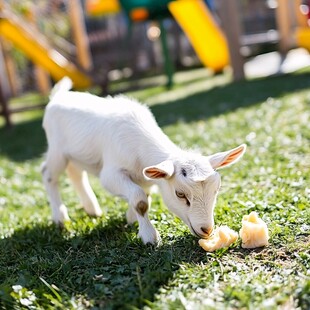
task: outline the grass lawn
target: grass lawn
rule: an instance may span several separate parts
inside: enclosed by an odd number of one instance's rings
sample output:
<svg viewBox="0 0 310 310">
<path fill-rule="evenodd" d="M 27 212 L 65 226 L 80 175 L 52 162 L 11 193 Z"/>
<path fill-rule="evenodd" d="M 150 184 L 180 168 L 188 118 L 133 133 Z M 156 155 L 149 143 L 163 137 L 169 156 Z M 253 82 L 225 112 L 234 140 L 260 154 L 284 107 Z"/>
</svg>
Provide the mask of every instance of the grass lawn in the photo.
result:
<svg viewBox="0 0 310 310">
<path fill-rule="evenodd" d="M 240 240 L 228 249 L 207 253 L 198 246 L 198 241 L 181 221 L 168 212 L 159 195 L 154 193 L 150 217 L 162 236 L 162 246 L 144 246 L 137 237 L 137 226 L 127 227 L 124 216 L 126 203 L 106 193 L 95 178 L 91 180 L 104 213 L 103 218 L 90 218 L 85 215 L 67 178 L 61 180 L 63 198 L 69 208 L 72 221 L 63 231 L 51 224 L 50 212 L 40 174 L 40 168 L 46 143 L 41 124 L 42 112 L 20 115 L 15 127 L 10 132 L 0 127 L 0 308 L 13 309 L 221 309 L 310 309 L 310 207 L 310 69 L 288 75 L 228 84 L 228 77 L 219 75 L 213 78 L 199 70 L 178 76 L 175 88 L 168 91 L 159 86 L 129 93 L 150 105 L 160 125 L 173 141 L 186 148 L 198 149 L 205 154 L 226 150 L 244 142 L 248 145 L 247 153 L 239 163 L 222 171 L 222 186 L 215 212 L 216 225 L 225 224 L 239 232 L 242 216 L 256 210 L 268 225 L 271 237 L 269 247 L 252 250 L 242 249 Z"/>
</svg>

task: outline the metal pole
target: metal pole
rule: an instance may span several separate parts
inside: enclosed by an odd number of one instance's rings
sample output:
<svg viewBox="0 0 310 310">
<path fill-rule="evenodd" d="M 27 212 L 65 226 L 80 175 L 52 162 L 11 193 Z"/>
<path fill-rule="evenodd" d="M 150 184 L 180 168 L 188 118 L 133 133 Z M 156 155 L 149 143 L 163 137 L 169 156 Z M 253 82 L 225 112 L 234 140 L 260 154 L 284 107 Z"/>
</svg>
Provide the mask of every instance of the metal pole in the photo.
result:
<svg viewBox="0 0 310 310">
<path fill-rule="evenodd" d="M 171 88 L 173 84 L 173 78 L 174 68 L 169 52 L 167 41 L 166 29 L 165 28 L 161 19 L 159 22 L 161 34 L 160 35 L 162 45 L 162 49 L 164 58 L 164 66 L 166 75 L 168 80 L 166 86 L 169 88 Z"/>
</svg>

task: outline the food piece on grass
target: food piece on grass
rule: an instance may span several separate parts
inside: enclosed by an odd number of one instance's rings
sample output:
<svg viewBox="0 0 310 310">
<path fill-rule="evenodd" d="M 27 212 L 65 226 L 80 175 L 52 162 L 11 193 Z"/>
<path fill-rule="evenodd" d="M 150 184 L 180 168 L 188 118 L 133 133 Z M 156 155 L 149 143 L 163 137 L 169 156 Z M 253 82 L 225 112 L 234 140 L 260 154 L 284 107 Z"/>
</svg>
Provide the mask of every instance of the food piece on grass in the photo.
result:
<svg viewBox="0 0 310 310">
<path fill-rule="evenodd" d="M 230 246 L 230 245 L 238 239 L 238 233 L 231 229 L 227 226 L 221 226 L 216 229 L 211 237 L 207 239 L 201 239 L 199 240 L 199 244 L 205 251 L 212 252 L 218 249 Z"/>
<path fill-rule="evenodd" d="M 249 248 L 249 249 L 268 245 L 269 234 L 268 231 L 267 224 L 260 218 L 259 217 L 257 213 L 253 211 L 248 215 L 243 216 L 242 223 L 242 227 L 239 233 L 242 240 L 242 247 L 245 248 Z"/>
</svg>

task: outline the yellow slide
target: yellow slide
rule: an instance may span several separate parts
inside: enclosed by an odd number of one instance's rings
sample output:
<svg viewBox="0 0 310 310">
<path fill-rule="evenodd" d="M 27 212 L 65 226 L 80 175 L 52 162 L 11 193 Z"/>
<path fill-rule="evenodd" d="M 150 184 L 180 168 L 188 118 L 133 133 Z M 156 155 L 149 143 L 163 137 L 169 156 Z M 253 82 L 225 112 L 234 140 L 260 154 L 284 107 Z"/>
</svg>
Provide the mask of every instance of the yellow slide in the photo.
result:
<svg viewBox="0 0 310 310">
<path fill-rule="evenodd" d="M 306 49 L 310 52 L 310 28 L 302 27 L 298 27 L 296 31 L 296 35 L 297 45 Z"/>
<path fill-rule="evenodd" d="M 56 81 L 65 76 L 71 77 L 75 88 L 88 88 L 91 84 L 91 79 L 85 74 L 80 71 L 76 66 L 57 51 L 50 46 L 43 36 L 39 32 L 32 28 L 27 24 L 23 23 L 20 19 L 7 9 L 1 10 L 0 23 L 0 35 L 2 36 L 11 42 L 19 49 L 25 53 L 25 54 L 31 61 L 45 69 L 52 77 Z"/>
<path fill-rule="evenodd" d="M 204 65 L 212 69 L 216 72 L 220 71 L 229 64 L 229 51 L 225 36 L 218 27 L 206 5 L 202 0 L 177 0 L 169 3 L 168 6 L 170 11 L 188 37 L 199 58 Z"/>
</svg>

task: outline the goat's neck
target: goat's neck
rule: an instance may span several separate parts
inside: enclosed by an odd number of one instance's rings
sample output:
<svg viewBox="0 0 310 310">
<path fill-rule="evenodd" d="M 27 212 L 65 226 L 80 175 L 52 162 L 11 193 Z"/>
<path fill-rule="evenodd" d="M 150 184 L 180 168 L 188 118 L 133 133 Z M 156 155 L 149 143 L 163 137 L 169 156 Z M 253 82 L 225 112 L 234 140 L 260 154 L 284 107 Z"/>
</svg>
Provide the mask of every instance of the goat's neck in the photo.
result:
<svg viewBox="0 0 310 310">
<path fill-rule="evenodd" d="M 184 151 L 182 150 L 176 145 L 171 141 L 169 139 L 165 141 L 159 141 L 161 142 L 151 144 L 148 149 L 146 153 L 147 155 L 145 158 L 144 166 L 149 166 L 157 164 L 161 162 L 169 159 L 173 160 L 181 155 Z"/>
</svg>

